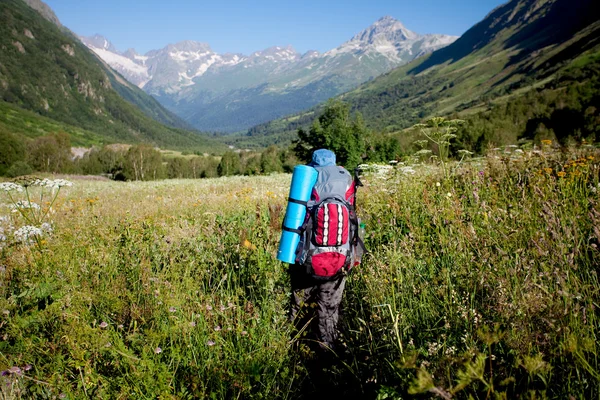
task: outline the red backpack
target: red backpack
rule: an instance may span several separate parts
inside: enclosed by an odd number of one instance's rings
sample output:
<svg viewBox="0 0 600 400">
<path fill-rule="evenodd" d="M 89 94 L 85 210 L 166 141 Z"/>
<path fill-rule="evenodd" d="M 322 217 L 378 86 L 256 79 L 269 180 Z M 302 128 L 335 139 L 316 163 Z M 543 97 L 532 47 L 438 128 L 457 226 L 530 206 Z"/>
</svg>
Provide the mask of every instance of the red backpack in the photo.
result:
<svg viewBox="0 0 600 400">
<path fill-rule="evenodd" d="M 306 266 L 307 273 L 320 280 L 330 280 L 348 271 L 354 266 L 360 264 L 362 255 L 365 249 L 361 239 L 358 234 L 359 220 L 355 211 L 356 187 L 361 185 L 359 179 L 354 179 L 345 168 L 337 166 L 315 167 L 319 174 L 310 199 L 307 204 L 307 211 L 305 220 L 300 229 L 300 241 L 296 253 L 296 264 Z"/>
</svg>

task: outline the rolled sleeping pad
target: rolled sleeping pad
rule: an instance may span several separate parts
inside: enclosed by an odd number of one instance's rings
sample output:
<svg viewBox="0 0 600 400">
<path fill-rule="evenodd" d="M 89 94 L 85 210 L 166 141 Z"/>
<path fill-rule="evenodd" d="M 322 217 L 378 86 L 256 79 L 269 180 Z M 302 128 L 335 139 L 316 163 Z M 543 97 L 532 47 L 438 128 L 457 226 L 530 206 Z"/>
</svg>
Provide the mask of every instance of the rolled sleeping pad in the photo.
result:
<svg viewBox="0 0 600 400">
<path fill-rule="evenodd" d="M 318 176 L 318 172 L 312 167 L 303 165 L 299 165 L 294 168 L 290 189 L 288 202 L 284 219 L 279 249 L 277 255 L 278 260 L 291 264 L 295 263 L 295 253 L 300 240 L 300 234 L 285 229 L 297 230 L 303 224 L 306 213 L 306 203 L 310 198 L 314 186 Z M 300 204 L 293 201 L 300 201 Z"/>
</svg>

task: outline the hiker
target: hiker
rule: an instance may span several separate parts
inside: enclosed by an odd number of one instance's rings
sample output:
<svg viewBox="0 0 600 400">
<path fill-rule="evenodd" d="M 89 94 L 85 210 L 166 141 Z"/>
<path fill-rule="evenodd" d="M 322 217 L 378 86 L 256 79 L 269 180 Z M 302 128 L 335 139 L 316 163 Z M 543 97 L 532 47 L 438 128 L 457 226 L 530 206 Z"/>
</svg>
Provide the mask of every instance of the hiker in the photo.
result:
<svg viewBox="0 0 600 400">
<path fill-rule="evenodd" d="M 300 228 L 300 243 L 296 251 L 296 263 L 289 266 L 292 292 L 290 317 L 298 329 L 305 329 L 311 321 L 314 327 L 312 334 L 316 335 L 320 348 L 324 350 L 334 349 L 338 336 L 339 309 L 348 271 L 359 263 L 364 249 L 361 238 L 357 237 L 359 222 L 354 209 L 356 189 L 360 182 L 341 166 L 336 166 L 336 156 L 332 151 L 324 149 L 314 151 L 310 165 L 317 170 L 318 176 L 309 201 L 304 224 Z M 317 314 L 313 318 L 311 314 L 311 310 Z"/>
</svg>

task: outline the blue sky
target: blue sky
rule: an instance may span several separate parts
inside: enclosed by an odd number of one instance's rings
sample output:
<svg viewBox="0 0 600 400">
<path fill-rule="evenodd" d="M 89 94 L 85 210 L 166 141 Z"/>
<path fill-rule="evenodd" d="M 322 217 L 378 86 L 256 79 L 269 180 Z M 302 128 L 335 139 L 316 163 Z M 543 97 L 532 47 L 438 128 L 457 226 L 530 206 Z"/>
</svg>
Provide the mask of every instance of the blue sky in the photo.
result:
<svg viewBox="0 0 600 400">
<path fill-rule="evenodd" d="M 323 52 L 336 47 L 383 16 L 388 15 L 400 20 L 408 29 L 420 33 L 439 33 L 460 35 L 505 0 L 469 0 L 459 1 L 435 0 L 321 0 L 289 1 L 257 0 L 253 1 L 235 0 L 226 1 L 160 0 L 135 1 L 131 0 L 44 0 L 55 12 L 63 24 L 78 34 L 90 36 L 96 33 L 104 34 L 121 52 L 131 47 L 141 53 L 183 40 L 191 40 L 208 43 L 218 53 L 230 52 L 246 54 L 272 46 L 292 45 L 297 51 L 304 52 L 311 49 Z"/>
</svg>

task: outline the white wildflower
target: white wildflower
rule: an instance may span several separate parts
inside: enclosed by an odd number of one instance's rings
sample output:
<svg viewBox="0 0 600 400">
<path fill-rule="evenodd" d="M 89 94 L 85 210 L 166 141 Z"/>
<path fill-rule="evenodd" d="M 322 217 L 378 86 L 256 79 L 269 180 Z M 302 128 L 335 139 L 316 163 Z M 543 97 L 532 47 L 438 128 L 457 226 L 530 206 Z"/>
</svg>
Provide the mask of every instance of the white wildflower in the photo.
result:
<svg viewBox="0 0 600 400">
<path fill-rule="evenodd" d="M 23 191 L 23 187 L 22 186 L 15 183 L 9 182 L 2 182 L 4 183 L 0 183 L 0 191 L 8 192 L 13 191 L 21 192 Z"/>
<path fill-rule="evenodd" d="M 30 185 L 32 186 L 36 186 L 45 187 L 53 189 L 58 188 L 65 186 L 72 186 L 73 184 L 72 182 L 62 179 L 51 180 L 46 178 L 44 179 L 37 179 L 31 182 Z"/>
<path fill-rule="evenodd" d="M 73 186 L 73 183 L 67 180 L 61 179 L 57 179 L 55 180 L 54 181 L 54 186 L 57 187 L 65 187 L 63 186 L 69 187 Z"/>
<path fill-rule="evenodd" d="M 457 349 L 453 346 L 449 346 L 451 347 L 447 347 L 444 353 L 445 353 L 446 356 L 454 355 L 455 354 Z"/>
<path fill-rule="evenodd" d="M 435 354 L 441 349 L 442 345 L 436 342 L 434 343 L 428 343 L 428 354 L 431 356 Z"/>
<path fill-rule="evenodd" d="M 48 233 L 52 233 L 53 229 L 51 224 L 47 222 L 43 222 L 45 223 L 42 223 L 41 227 L 40 227 L 42 231 Z"/>
<path fill-rule="evenodd" d="M 20 228 L 14 232 L 14 236 L 17 241 L 21 242 L 26 243 L 36 236 L 41 236 L 43 233 L 41 229 L 31 225 L 27 225 Z"/>
<path fill-rule="evenodd" d="M 13 204 L 9 207 L 13 209 L 13 212 L 17 212 L 17 209 L 28 209 L 39 210 L 40 206 L 36 203 L 35 202 L 25 201 L 20 200 Z"/>
</svg>

